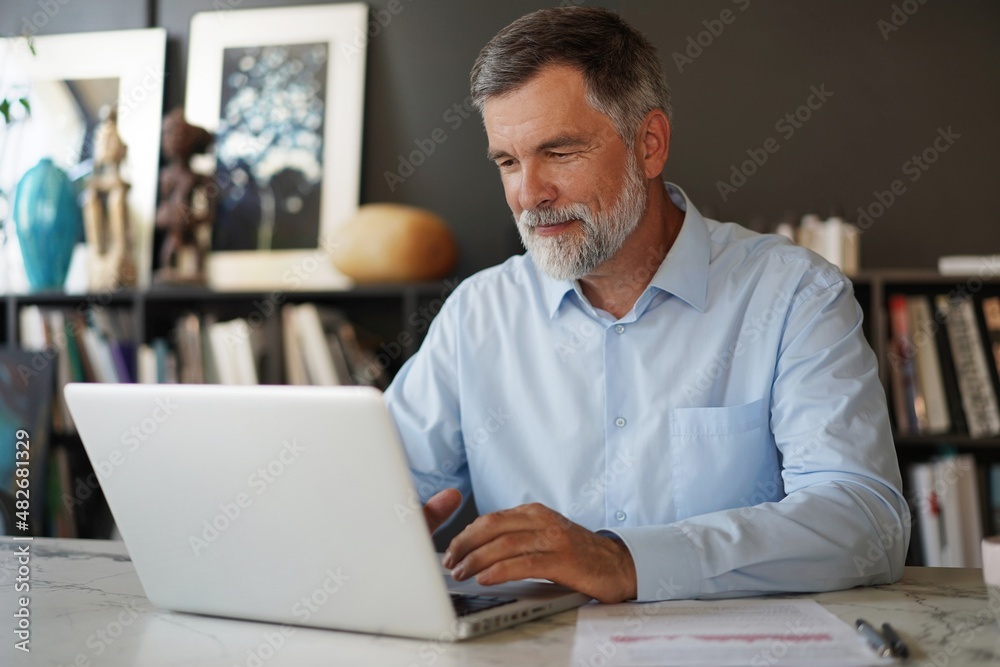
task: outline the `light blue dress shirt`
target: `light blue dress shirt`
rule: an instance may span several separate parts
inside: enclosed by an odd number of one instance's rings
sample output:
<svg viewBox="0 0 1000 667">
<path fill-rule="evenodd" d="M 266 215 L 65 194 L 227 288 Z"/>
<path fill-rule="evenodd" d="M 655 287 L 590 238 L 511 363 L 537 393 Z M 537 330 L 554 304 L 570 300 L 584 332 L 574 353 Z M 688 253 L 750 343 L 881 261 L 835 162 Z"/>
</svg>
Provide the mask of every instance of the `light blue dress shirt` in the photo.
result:
<svg viewBox="0 0 1000 667">
<path fill-rule="evenodd" d="M 419 351 L 405 364 L 387 391 L 388 404 L 404 444 L 421 500 L 446 487 L 473 490 L 480 514 L 538 501 L 591 530 L 605 530 L 623 540 L 635 560 L 639 600 L 745 595 L 781 591 L 819 591 L 895 581 L 900 577 L 911 528 L 875 357 L 862 333 L 862 315 L 849 280 L 823 259 L 774 235 L 760 235 L 737 225 L 703 218 L 681 189 L 667 183 L 671 198 L 686 214 L 675 243 L 631 311 L 619 320 L 591 306 L 575 282 L 552 280 L 524 254 L 466 279 L 445 302 Z"/>
</svg>

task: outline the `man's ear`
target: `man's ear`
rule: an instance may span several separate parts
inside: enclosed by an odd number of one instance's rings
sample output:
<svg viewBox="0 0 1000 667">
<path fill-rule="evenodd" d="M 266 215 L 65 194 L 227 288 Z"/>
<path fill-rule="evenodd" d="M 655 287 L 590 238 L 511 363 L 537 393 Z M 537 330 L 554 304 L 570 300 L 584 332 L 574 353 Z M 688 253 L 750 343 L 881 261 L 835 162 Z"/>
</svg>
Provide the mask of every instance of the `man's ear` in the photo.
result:
<svg viewBox="0 0 1000 667">
<path fill-rule="evenodd" d="M 658 178 L 662 172 L 668 157 L 671 134 L 670 122 L 665 113 L 659 109 L 649 111 L 638 132 L 636 149 L 639 162 L 647 179 Z"/>
</svg>

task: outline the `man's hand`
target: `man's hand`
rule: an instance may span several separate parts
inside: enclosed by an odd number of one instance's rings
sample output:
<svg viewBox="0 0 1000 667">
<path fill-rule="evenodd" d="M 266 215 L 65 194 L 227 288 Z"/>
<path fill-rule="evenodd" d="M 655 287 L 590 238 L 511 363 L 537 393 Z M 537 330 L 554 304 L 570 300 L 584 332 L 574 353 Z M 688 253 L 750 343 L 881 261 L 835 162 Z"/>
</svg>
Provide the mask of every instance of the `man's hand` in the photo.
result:
<svg viewBox="0 0 1000 667">
<path fill-rule="evenodd" d="M 456 512 L 462 503 L 462 493 L 453 487 L 442 491 L 431 497 L 423 507 L 423 512 L 430 531 L 432 534 Z"/>
<path fill-rule="evenodd" d="M 453 539 L 445 555 L 444 566 L 452 569 L 453 577 L 460 581 L 476 575 L 477 583 L 489 585 L 527 578 L 545 578 L 591 596 L 603 603 L 615 603 L 635 598 L 637 593 L 636 574 L 633 559 L 625 545 L 618 541 L 587 530 L 541 504 L 535 503 L 480 516 Z"/>
</svg>

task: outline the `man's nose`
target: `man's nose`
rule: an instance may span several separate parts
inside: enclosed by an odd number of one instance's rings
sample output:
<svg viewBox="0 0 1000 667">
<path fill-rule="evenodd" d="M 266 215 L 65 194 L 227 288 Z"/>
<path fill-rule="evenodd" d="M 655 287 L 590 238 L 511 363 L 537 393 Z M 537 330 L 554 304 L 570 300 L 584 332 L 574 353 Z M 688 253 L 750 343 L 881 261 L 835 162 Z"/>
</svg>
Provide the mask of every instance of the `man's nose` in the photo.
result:
<svg viewBox="0 0 1000 667">
<path fill-rule="evenodd" d="M 557 192 L 555 186 L 547 176 L 544 169 L 538 166 L 523 165 L 518 194 L 518 203 L 522 210 L 533 210 L 540 206 L 554 203 L 557 197 Z"/>
</svg>

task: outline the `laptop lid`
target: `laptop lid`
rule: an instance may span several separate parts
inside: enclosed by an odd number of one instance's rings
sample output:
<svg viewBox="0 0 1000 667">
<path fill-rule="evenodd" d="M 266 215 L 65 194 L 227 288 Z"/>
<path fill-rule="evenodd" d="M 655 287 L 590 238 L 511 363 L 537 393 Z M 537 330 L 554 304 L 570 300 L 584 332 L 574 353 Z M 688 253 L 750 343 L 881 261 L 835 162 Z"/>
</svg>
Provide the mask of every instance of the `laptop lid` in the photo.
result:
<svg viewBox="0 0 1000 667">
<path fill-rule="evenodd" d="M 65 398 L 148 598 L 156 605 L 172 610 L 373 633 L 432 638 L 453 634 L 456 619 L 397 435 L 379 391 L 368 387 L 328 387 L 96 384 L 68 384 Z"/>
</svg>

